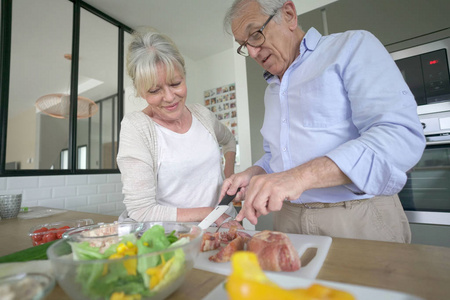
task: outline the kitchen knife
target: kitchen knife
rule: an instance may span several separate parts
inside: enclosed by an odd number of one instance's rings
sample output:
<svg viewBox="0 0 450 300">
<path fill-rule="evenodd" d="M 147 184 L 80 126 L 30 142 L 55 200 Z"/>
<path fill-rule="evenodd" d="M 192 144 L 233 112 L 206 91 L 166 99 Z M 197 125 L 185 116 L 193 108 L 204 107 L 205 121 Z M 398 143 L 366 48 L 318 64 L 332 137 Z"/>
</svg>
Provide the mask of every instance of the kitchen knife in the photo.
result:
<svg viewBox="0 0 450 300">
<path fill-rule="evenodd" d="M 225 194 L 218 206 L 202 221 L 200 222 L 198 226 L 203 229 L 205 230 L 206 229 L 212 224 L 228 209 L 228 205 L 236 196 L 237 192 L 239 192 L 240 188 L 239 187 L 235 195 L 231 195 Z"/>
</svg>

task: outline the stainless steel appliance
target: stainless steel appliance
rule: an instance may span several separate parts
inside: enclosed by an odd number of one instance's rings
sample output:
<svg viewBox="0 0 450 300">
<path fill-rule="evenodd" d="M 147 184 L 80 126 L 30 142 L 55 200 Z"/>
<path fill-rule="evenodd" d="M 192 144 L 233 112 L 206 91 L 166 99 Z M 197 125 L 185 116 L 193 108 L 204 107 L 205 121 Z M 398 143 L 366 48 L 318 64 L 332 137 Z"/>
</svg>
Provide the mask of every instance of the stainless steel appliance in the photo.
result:
<svg viewBox="0 0 450 300">
<path fill-rule="evenodd" d="M 410 222 L 427 224 L 450 225 L 450 69 L 449 65 L 450 59 L 450 36 L 392 52 L 391 54 L 415 97 L 418 107 L 417 112 L 423 126 L 427 142 L 427 146 L 421 159 L 415 167 L 408 172 L 408 179 L 404 188 L 399 194 L 403 206 Z"/>
<path fill-rule="evenodd" d="M 450 44 L 450 37 L 446 37 L 432 42 L 425 43 L 412 47 L 396 51 L 390 53 L 395 61 L 412 91 L 420 108 L 418 113 L 427 113 L 431 112 L 427 107 L 434 107 L 429 104 L 434 104 L 448 102 L 450 93 L 449 78 Z M 437 106 L 436 109 L 442 109 Z M 446 107 L 449 108 L 448 104 Z"/>
</svg>

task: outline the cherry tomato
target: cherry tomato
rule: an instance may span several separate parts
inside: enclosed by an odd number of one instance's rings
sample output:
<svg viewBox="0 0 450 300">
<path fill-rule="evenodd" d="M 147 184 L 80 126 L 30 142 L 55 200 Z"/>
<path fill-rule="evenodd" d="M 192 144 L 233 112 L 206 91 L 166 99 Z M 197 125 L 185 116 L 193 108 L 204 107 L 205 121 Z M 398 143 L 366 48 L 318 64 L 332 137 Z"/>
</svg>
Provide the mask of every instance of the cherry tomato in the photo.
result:
<svg viewBox="0 0 450 300">
<path fill-rule="evenodd" d="M 32 240 L 36 242 L 40 242 L 42 240 L 43 234 L 44 233 L 48 231 L 49 230 L 45 227 L 41 227 L 43 228 L 38 229 L 32 232 L 36 235 L 34 235 L 32 236 Z"/>
<path fill-rule="evenodd" d="M 38 234 L 34 235 L 30 238 L 33 239 L 33 243 L 36 242 L 40 242 L 42 239 L 42 235 Z"/>
<path fill-rule="evenodd" d="M 43 236 L 42 241 L 42 242 L 46 243 L 51 241 L 56 240 L 56 233 L 52 232 L 48 232 L 50 233 L 47 233 Z"/>
<path fill-rule="evenodd" d="M 33 241 L 33 246 L 37 246 L 45 243 L 42 241 Z"/>
<path fill-rule="evenodd" d="M 58 232 L 56 233 L 56 237 L 57 239 L 61 239 L 62 237 L 62 236 L 67 229 L 71 229 L 70 228 L 69 226 L 63 226 L 59 228 L 58 227 Z"/>
<path fill-rule="evenodd" d="M 42 240 L 42 235 L 40 234 L 36 234 L 32 236 L 33 243 L 36 242 L 38 242 Z M 39 232 L 34 231 L 33 233 L 37 233 Z"/>
<path fill-rule="evenodd" d="M 48 228 L 44 227 L 41 227 L 41 228 L 34 231 L 34 233 L 40 233 L 48 231 Z"/>
</svg>

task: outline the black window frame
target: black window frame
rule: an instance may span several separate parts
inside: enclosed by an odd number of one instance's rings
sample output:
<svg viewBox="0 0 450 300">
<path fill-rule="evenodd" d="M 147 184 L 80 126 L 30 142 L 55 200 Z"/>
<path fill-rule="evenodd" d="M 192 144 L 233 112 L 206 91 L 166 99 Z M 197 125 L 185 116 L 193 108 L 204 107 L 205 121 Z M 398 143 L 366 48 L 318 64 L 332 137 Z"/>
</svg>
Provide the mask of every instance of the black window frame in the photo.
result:
<svg viewBox="0 0 450 300">
<path fill-rule="evenodd" d="M 6 170 L 6 151 L 9 95 L 10 73 L 11 47 L 12 15 L 12 5 L 14 0 L 1 0 L 0 46 L 0 177 L 25 176 L 60 175 L 99 174 L 104 174 L 119 173 L 118 168 L 110 169 L 77 169 L 77 96 L 78 77 L 79 65 L 80 23 L 81 8 L 118 27 L 118 73 L 117 84 L 118 88 L 117 93 L 117 141 L 119 145 L 120 122 L 123 117 L 124 79 L 124 34 L 134 32 L 131 28 L 81 0 L 65 0 L 73 3 L 72 44 L 71 77 L 71 84 L 69 128 L 69 168 L 66 170 L 44 170 L 38 169 L 16 170 Z"/>
</svg>

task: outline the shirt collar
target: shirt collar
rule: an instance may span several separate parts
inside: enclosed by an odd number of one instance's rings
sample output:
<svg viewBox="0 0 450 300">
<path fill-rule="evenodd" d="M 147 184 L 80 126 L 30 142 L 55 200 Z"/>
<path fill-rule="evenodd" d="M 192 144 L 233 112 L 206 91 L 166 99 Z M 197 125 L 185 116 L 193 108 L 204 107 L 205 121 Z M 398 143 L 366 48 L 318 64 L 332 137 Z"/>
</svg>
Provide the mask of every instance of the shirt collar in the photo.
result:
<svg viewBox="0 0 450 300">
<path fill-rule="evenodd" d="M 296 60 L 302 57 L 308 51 L 313 51 L 317 46 L 322 36 L 314 27 L 311 27 L 306 33 L 302 40 L 300 44 L 300 56 Z M 271 82 L 271 79 L 275 78 L 275 76 L 266 70 L 263 75 L 265 80 L 269 83 Z"/>
<path fill-rule="evenodd" d="M 322 36 L 314 27 L 311 27 L 307 32 L 304 37 L 301 44 L 300 45 L 300 56 L 301 56 L 307 51 L 314 51 L 317 46 Z"/>
</svg>

